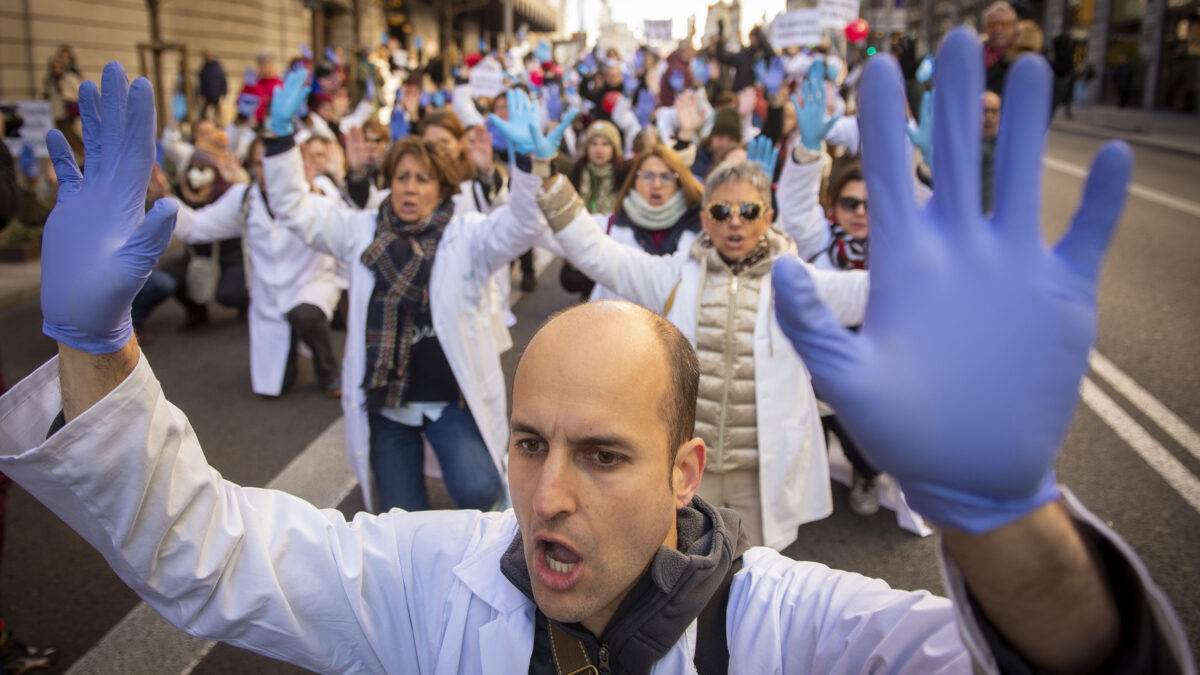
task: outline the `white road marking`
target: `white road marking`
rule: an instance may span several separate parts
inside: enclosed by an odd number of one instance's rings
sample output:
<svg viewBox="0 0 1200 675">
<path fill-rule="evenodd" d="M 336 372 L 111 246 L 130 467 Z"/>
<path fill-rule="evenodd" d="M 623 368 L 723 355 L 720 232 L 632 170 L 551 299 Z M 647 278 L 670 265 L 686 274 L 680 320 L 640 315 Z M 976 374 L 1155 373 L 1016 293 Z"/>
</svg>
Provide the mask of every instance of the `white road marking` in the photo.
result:
<svg viewBox="0 0 1200 675">
<path fill-rule="evenodd" d="M 1130 194 L 1137 197 L 1171 208 L 1196 217 L 1200 217 L 1200 203 L 1179 198 L 1162 191 L 1142 186 L 1134 183 L 1130 185 Z M 1046 167 L 1055 171 L 1083 179 L 1087 176 L 1088 170 L 1084 167 L 1048 156 L 1043 160 Z"/>
<path fill-rule="evenodd" d="M 1196 458 L 1200 460 L 1200 435 L 1173 412 L 1095 349 L 1090 352 L 1090 363 L 1092 370 L 1109 384 L 1186 449 Z"/>
<path fill-rule="evenodd" d="M 217 643 L 188 636 L 172 626 L 144 603 L 140 603 L 112 628 L 78 661 L 66 673 L 84 675 L 160 675 L 164 673 L 189 674 Z M 346 498 L 358 483 L 347 462 L 344 450 L 344 418 L 338 418 L 285 467 L 266 487 L 281 490 L 303 498 L 321 508 L 334 508 Z"/>
<path fill-rule="evenodd" d="M 1089 379 L 1084 378 L 1081 385 L 1081 394 L 1083 402 L 1143 459 L 1153 469 L 1196 511 L 1200 514 L 1200 481 L 1173 455 L 1156 440 L 1115 402 Z"/>
</svg>

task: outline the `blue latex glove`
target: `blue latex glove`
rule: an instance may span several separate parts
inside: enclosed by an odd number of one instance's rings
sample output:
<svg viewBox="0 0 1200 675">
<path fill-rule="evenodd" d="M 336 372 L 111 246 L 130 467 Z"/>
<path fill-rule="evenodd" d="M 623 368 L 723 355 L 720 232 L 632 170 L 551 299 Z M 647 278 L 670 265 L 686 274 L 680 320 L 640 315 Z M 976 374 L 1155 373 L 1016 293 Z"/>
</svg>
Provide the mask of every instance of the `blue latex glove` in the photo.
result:
<svg viewBox="0 0 1200 675">
<path fill-rule="evenodd" d="M 641 126 L 644 127 L 649 126 L 652 118 L 657 107 L 657 102 L 653 94 L 647 89 L 643 89 L 638 94 L 635 107 L 635 114 Z"/>
<path fill-rule="evenodd" d="M 501 153 L 508 153 L 510 149 L 508 139 L 490 119 L 486 121 L 486 126 L 491 137 L 494 150 Z"/>
<path fill-rule="evenodd" d="M 238 98 L 236 104 L 237 110 L 240 115 L 250 118 L 254 117 L 261 103 L 260 97 L 256 95 L 247 93 L 243 93 Z"/>
<path fill-rule="evenodd" d="M 678 93 L 683 91 L 686 83 L 686 78 L 684 74 L 678 70 L 673 70 L 668 78 L 668 83 L 674 92 Z"/>
<path fill-rule="evenodd" d="M 634 72 L 638 73 L 642 72 L 645 61 L 644 51 L 640 48 L 635 51 L 633 62 L 633 68 Z"/>
<path fill-rule="evenodd" d="M 380 35 L 380 46 L 387 46 L 389 42 L 389 35 L 387 31 L 382 31 Z"/>
<path fill-rule="evenodd" d="M 550 83 L 544 89 L 544 95 L 546 104 L 547 114 L 550 120 L 556 122 L 560 120 L 563 112 L 563 105 L 560 85 L 554 83 Z"/>
<path fill-rule="evenodd" d="M 327 46 L 324 51 L 325 58 L 335 65 L 341 65 L 341 60 L 337 56 L 332 46 Z"/>
<path fill-rule="evenodd" d="M 374 82 L 372 78 L 368 77 L 365 81 L 363 100 L 372 101 L 375 99 L 376 90 Z"/>
<path fill-rule="evenodd" d="M 441 108 L 445 103 L 445 96 L 442 90 L 437 90 L 432 94 L 431 101 L 432 105 L 436 108 Z"/>
<path fill-rule="evenodd" d="M 293 120 L 306 100 L 311 88 L 307 81 L 309 75 L 305 69 L 289 72 L 285 79 L 282 87 L 276 87 L 270 103 L 270 110 L 266 123 L 269 130 L 279 136 L 288 136 L 294 132 Z"/>
<path fill-rule="evenodd" d="M 932 79 L 934 72 L 934 60 L 932 55 L 926 55 L 922 60 L 916 71 L 915 75 L 918 82 L 922 83 L 926 83 Z"/>
<path fill-rule="evenodd" d="M 694 79 L 698 84 L 703 85 L 707 84 L 710 78 L 710 66 L 706 58 L 700 57 L 696 57 L 691 64 Z"/>
<path fill-rule="evenodd" d="M 804 102 L 802 106 L 793 94 L 791 101 L 796 111 L 797 119 L 797 125 L 801 135 L 801 143 L 810 150 L 819 152 L 822 142 L 833 125 L 841 116 L 835 116 L 827 117 L 826 90 L 823 80 L 815 80 L 811 77 L 802 82 L 802 91 L 804 95 Z"/>
<path fill-rule="evenodd" d="M 38 164 L 37 159 L 34 155 L 33 147 L 25 143 L 22 147 L 18 157 L 18 168 L 25 177 L 29 179 L 35 179 L 38 175 Z"/>
<path fill-rule="evenodd" d="M 540 63 L 545 63 L 552 60 L 552 54 L 550 44 L 544 40 L 540 40 L 534 49 L 534 54 Z"/>
<path fill-rule="evenodd" d="M 956 28 L 946 37 L 938 56 L 939 84 L 935 98 L 935 190 L 929 205 L 919 210 L 913 199 L 913 173 L 904 138 L 905 82 L 894 59 L 877 56 L 867 64 L 860 88 L 865 177 L 871 201 L 870 290 L 865 322 L 857 335 L 843 328 L 817 296 L 811 279 L 795 257 L 777 261 L 773 274 L 779 324 L 805 362 L 823 399 L 829 401 L 871 465 L 897 478 L 911 507 L 936 524 L 972 533 L 991 531 L 1059 497 L 1052 468 L 1078 399 L 1078 388 L 1096 332 L 1096 291 L 1101 263 L 1122 210 L 1132 169 L 1132 153 L 1124 143 L 1110 142 L 1096 155 L 1071 227 L 1052 250 L 1043 243 L 1040 225 L 1043 163 L 1053 75 L 1040 56 L 1022 56 L 1009 70 L 995 164 L 996 212 L 986 219 L 980 210 L 981 92 L 984 86 L 982 48 L 970 29 Z"/>
<path fill-rule="evenodd" d="M 508 141 L 508 145 L 518 154 L 532 154 L 539 158 L 546 159 L 554 158 L 558 151 L 558 145 L 566 129 L 579 112 L 573 109 L 566 114 L 561 122 L 547 136 L 541 133 L 536 110 L 526 93 L 518 89 L 509 90 L 507 98 L 509 117 L 508 122 L 493 114 L 487 116 L 493 125 Z"/>
<path fill-rule="evenodd" d="M 258 83 L 258 78 L 257 72 L 252 67 L 248 67 L 244 70 L 243 77 L 244 84 L 251 87 Z"/>
<path fill-rule="evenodd" d="M 769 64 L 765 61 L 761 60 L 755 63 L 754 71 L 759 82 L 764 85 L 767 94 L 772 96 L 776 94 L 782 85 L 785 75 L 784 65 L 782 61 L 779 57 L 775 57 L 770 60 Z"/>
<path fill-rule="evenodd" d="M 419 37 L 419 36 L 414 38 L 414 46 L 417 51 L 421 51 L 423 44 L 422 38 Z"/>
<path fill-rule="evenodd" d="M 411 126 L 407 114 L 399 104 L 393 107 L 389 123 L 391 140 L 395 141 L 405 137 L 411 132 Z"/>
<path fill-rule="evenodd" d="M 921 110 L 917 129 L 913 130 L 909 125 L 905 127 L 912 145 L 921 151 L 923 159 L 933 169 L 933 121 L 934 117 L 933 94 L 931 90 L 923 94 L 921 105 Z"/>
<path fill-rule="evenodd" d="M 480 54 L 486 53 L 487 49 L 487 44 L 485 40 L 481 39 L 478 42 L 478 50 Z"/>
<path fill-rule="evenodd" d="M 588 72 L 595 72 L 597 65 L 597 61 L 594 52 L 589 52 L 585 57 L 583 62 L 583 66 L 587 66 Z"/>
<path fill-rule="evenodd" d="M 761 135 L 754 138 L 747 146 L 747 158 L 764 170 L 769 180 L 773 180 L 778 158 L 778 147 L 772 143 L 770 139 Z"/>
<path fill-rule="evenodd" d="M 183 92 L 176 92 L 172 98 L 172 111 L 173 117 L 177 122 L 181 122 L 187 118 L 188 108 L 186 96 Z"/>
<path fill-rule="evenodd" d="M 823 58 L 824 57 L 814 60 L 809 69 L 807 75 L 807 80 L 817 83 L 823 83 L 826 78 L 826 64 Z"/>
<path fill-rule="evenodd" d="M 310 47 L 306 44 L 301 44 L 299 48 L 300 53 L 304 60 L 311 61 L 313 57 L 313 53 Z"/>
<path fill-rule="evenodd" d="M 80 86 L 79 102 L 88 169 L 86 177 L 81 175 L 72 151 L 61 132 L 52 129 L 47 135 L 47 144 L 59 181 L 58 199 L 44 227 L 41 269 L 41 300 L 44 334 L 72 348 L 95 354 L 113 353 L 126 345 L 132 336 L 130 305 L 169 243 L 178 207 L 172 199 L 159 200 L 147 214 L 144 204 L 155 155 L 155 117 L 153 89 L 145 78 L 139 78 L 131 87 L 120 64 L 112 62 L 103 69 L 103 96 L 91 80 Z"/>
</svg>

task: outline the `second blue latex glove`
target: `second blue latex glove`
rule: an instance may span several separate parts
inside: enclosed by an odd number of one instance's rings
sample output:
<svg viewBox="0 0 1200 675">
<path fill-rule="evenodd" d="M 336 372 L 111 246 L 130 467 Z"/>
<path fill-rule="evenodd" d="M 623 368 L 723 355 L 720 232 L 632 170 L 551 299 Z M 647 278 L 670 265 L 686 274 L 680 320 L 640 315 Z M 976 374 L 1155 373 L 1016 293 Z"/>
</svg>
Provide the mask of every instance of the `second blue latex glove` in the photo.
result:
<svg viewBox="0 0 1200 675">
<path fill-rule="evenodd" d="M 1042 165 L 1053 76 L 1043 58 L 1027 55 L 1014 63 L 1008 75 L 995 164 L 995 214 L 985 219 L 980 210 L 981 93 L 984 82 L 982 50 L 974 32 L 959 28 L 949 33 L 938 54 L 939 84 L 935 98 L 935 191 L 927 207 L 919 210 L 913 198 L 913 173 L 905 139 L 905 84 L 894 58 L 877 56 L 867 64 L 860 88 L 864 172 L 871 203 L 870 289 L 865 320 L 857 335 L 842 327 L 818 297 L 806 268 L 795 258 L 780 259 L 772 271 L 779 323 L 812 374 L 814 386 L 833 407 L 871 465 L 897 478 L 911 507 L 936 524 L 971 533 L 988 532 L 1022 517 L 1058 497 L 1053 465 L 1078 400 L 1078 389 L 1096 333 L 1096 291 L 1101 263 L 1121 214 L 1132 169 L 1132 154 L 1123 143 L 1110 143 L 1096 155 L 1071 227 L 1052 249 L 1043 244 L 1041 224 Z"/>
<path fill-rule="evenodd" d="M 779 90 L 782 85 L 785 75 L 785 71 L 782 59 L 775 57 L 770 60 L 769 64 L 764 61 L 758 61 L 754 67 L 754 71 L 758 80 L 764 87 L 768 95 L 775 95 Z"/>
<path fill-rule="evenodd" d="M 122 349 L 132 336 L 130 305 L 169 243 L 178 207 L 173 200 L 159 200 L 148 213 L 143 209 L 155 154 L 155 118 L 153 89 L 144 77 L 130 85 L 120 64 L 112 61 L 102 71 L 103 95 L 91 80 L 80 86 L 79 101 L 88 172 L 82 176 L 65 137 L 56 129 L 47 134 L 47 144 L 59 181 L 58 198 L 44 228 L 41 270 L 41 300 L 44 334 L 72 348 L 95 354 L 109 354 Z"/>
<path fill-rule="evenodd" d="M 754 138 L 747 146 L 747 158 L 762 168 L 767 175 L 769 180 L 773 180 L 778 158 L 778 148 L 766 137 L 761 135 Z"/>
<path fill-rule="evenodd" d="M 639 124 L 643 127 L 649 126 L 652 118 L 657 107 L 657 102 L 653 94 L 647 89 L 643 89 L 638 94 L 635 107 L 635 114 L 638 120 Z"/>
<path fill-rule="evenodd" d="M 310 86 L 308 82 L 308 72 L 302 68 L 288 73 L 282 87 L 277 87 L 271 99 L 269 115 L 266 123 L 269 130 L 279 136 L 288 136 L 294 132 L 293 120 L 298 114 L 310 91 Z"/>
<path fill-rule="evenodd" d="M 791 101 L 796 111 L 798 128 L 801 136 L 801 143 L 810 150 L 818 152 L 826 135 L 840 116 L 827 117 L 826 92 L 823 81 L 815 80 L 810 77 L 801 84 L 805 99 L 802 105 L 793 94 Z"/>
<path fill-rule="evenodd" d="M 907 134 L 914 147 L 921 151 L 923 159 L 932 170 L 933 164 L 933 122 L 934 118 L 933 105 L 933 92 L 929 91 L 924 93 L 922 97 L 920 115 L 918 119 L 918 125 L 915 130 L 911 127 L 906 127 Z"/>
</svg>

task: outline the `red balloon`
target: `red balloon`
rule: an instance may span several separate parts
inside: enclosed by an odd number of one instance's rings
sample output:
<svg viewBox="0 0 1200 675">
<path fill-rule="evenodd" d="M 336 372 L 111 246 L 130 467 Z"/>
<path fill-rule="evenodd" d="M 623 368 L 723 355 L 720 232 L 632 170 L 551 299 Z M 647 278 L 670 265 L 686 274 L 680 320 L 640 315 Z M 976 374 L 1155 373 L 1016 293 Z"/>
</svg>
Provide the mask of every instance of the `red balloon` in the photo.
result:
<svg viewBox="0 0 1200 675">
<path fill-rule="evenodd" d="M 860 18 L 846 25 L 845 31 L 845 35 L 850 42 L 858 42 L 867 38 L 870 30 L 868 22 L 864 18 Z"/>
</svg>

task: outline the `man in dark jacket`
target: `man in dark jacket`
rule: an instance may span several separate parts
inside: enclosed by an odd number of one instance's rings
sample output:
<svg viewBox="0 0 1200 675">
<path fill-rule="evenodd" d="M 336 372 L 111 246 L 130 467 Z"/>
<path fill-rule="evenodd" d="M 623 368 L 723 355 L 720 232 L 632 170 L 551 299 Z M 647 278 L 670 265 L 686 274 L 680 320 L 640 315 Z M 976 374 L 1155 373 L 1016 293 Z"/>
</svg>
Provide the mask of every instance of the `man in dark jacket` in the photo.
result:
<svg viewBox="0 0 1200 675">
<path fill-rule="evenodd" d="M 206 118 L 210 106 L 214 111 L 213 121 L 219 126 L 222 124 L 221 117 L 220 100 L 227 94 L 227 78 L 222 66 L 215 58 L 210 51 L 204 50 L 203 55 L 204 63 L 199 74 L 200 118 Z"/>
</svg>

